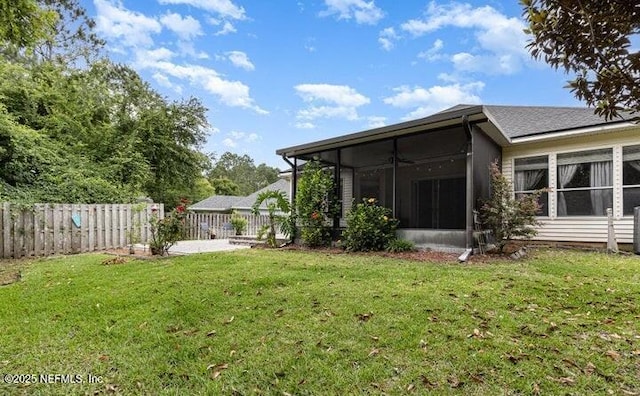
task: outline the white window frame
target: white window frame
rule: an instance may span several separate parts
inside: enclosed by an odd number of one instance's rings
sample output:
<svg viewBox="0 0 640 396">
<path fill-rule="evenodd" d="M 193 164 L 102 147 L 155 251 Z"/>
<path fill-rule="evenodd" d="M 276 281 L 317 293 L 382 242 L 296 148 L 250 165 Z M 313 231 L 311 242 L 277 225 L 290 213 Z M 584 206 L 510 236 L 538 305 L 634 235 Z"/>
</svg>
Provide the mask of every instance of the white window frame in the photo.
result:
<svg viewBox="0 0 640 396">
<path fill-rule="evenodd" d="M 586 217 L 602 217 L 607 215 L 586 214 L 572 215 L 559 213 L 560 199 L 560 192 L 585 191 L 610 190 L 612 195 L 612 207 L 615 206 L 615 201 L 614 197 L 615 193 L 615 177 L 616 165 L 615 167 L 616 160 L 613 147 L 609 147 L 605 147 L 582 150 L 569 151 L 560 153 L 556 153 L 555 170 L 556 174 L 555 183 L 556 218 L 563 218 Z M 604 151 L 609 151 L 611 159 L 606 162 L 611 162 L 611 185 L 605 186 L 571 187 L 567 187 L 561 188 L 559 184 L 559 166 L 563 165 L 561 157 L 566 156 L 574 155 L 578 156 L 583 155 L 587 155 L 591 152 Z M 586 164 L 592 162 L 605 162 L 603 161 L 588 161 L 586 162 L 571 162 L 571 164 Z"/>
</svg>

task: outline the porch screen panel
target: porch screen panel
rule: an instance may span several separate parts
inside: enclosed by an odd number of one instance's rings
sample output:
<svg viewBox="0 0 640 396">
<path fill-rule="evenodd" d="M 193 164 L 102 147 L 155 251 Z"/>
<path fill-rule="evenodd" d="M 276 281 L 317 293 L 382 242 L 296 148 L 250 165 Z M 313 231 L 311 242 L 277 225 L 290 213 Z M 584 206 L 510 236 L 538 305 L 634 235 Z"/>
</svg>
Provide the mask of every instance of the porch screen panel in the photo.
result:
<svg viewBox="0 0 640 396">
<path fill-rule="evenodd" d="M 364 199 L 374 198 L 382 206 L 392 209 L 393 203 L 393 142 L 390 140 L 369 143 L 343 150 L 343 164 L 350 166 L 353 170 L 353 195 L 355 203 L 360 203 Z"/>
<path fill-rule="evenodd" d="M 611 149 L 604 149 L 562 154 L 557 155 L 557 180 L 558 216 L 606 216 L 606 209 L 613 207 L 613 166 Z"/>
<path fill-rule="evenodd" d="M 435 229 L 451 229 L 460 230 L 465 228 L 466 208 L 466 137 L 461 127 L 448 130 L 434 131 L 398 139 L 397 198 L 396 196 L 397 216 L 400 221 L 399 228 Z"/>
<path fill-rule="evenodd" d="M 624 215 L 633 215 L 634 209 L 636 206 L 640 206 L 640 146 L 629 146 L 623 148 L 623 211 Z"/>
</svg>

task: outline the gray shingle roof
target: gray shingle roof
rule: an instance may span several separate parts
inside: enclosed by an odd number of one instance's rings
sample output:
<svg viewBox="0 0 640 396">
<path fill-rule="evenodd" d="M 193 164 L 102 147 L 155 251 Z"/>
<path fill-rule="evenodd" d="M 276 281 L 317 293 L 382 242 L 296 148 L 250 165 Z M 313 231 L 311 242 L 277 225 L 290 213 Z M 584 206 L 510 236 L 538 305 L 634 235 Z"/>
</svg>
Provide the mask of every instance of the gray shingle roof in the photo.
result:
<svg viewBox="0 0 640 396">
<path fill-rule="evenodd" d="M 251 209 L 256 201 L 257 198 L 260 193 L 271 190 L 280 191 L 284 192 L 286 197 L 290 200 L 290 185 L 288 180 L 280 179 L 275 182 L 257 191 L 246 197 L 244 197 L 233 205 L 233 209 Z M 263 202 L 260 208 L 265 210 L 267 202 Z"/>
<path fill-rule="evenodd" d="M 198 211 L 230 211 L 235 203 L 243 199 L 245 197 L 237 196 L 215 195 L 210 197 L 191 205 L 188 209 Z"/>
<path fill-rule="evenodd" d="M 506 106 L 484 105 L 484 111 L 504 134 L 510 138 L 515 138 L 536 135 L 542 135 L 548 133 L 626 121 L 622 118 L 607 121 L 602 117 L 595 115 L 592 108 L 534 106 Z"/>
<path fill-rule="evenodd" d="M 461 125 L 461 116 L 468 116 L 470 121 L 483 122 L 488 118 L 499 130 L 507 140 L 529 136 L 550 134 L 556 132 L 630 121 L 632 117 L 623 117 L 608 121 L 594 114 L 594 109 L 590 108 L 538 106 L 516 106 L 460 104 L 434 114 L 418 119 L 309 143 L 277 150 L 276 154 L 292 157 L 306 155 L 310 153 L 395 137 L 420 131 L 456 125 Z"/>
</svg>

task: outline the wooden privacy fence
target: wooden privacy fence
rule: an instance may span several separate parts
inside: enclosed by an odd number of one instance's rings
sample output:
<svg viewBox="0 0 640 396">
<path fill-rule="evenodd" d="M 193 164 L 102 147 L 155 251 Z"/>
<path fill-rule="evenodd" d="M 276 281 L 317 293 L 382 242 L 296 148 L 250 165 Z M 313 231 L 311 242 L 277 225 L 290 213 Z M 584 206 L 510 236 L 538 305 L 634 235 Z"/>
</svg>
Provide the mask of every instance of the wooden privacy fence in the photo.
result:
<svg viewBox="0 0 640 396">
<path fill-rule="evenodd" d="M 197 213 L 189 212 L 186 219 L 187 239 L 193 240 L 206 239 L 210 239 L 212 233 L 215 234 L 215 238 L 220 239 L 225 239 L 235 235 L 235 231 L 231 226 L 231 214 L 203 213 Z M 235 215 L 247 218 L 247 226 L 243 234 L 255 236 L 263 225 L 269 224 L 269 217 L 266 215 L 255 215 L 249 214 L 247 215 Z"/>
<path fill-rule="evenodd" d="M 157 208 L 160 218 L 164 217 L 164 204 L 38 204 L 27 207 L 2 203 L 0 209 L 0 258 L 17 258 L 31 256 L 46 256 L 56 254 L 69 254 L 126 247 L 133 239 L 133 243 L 147 243 L 150 237 L 149 222 L 153 207 Z"/>
</svg>

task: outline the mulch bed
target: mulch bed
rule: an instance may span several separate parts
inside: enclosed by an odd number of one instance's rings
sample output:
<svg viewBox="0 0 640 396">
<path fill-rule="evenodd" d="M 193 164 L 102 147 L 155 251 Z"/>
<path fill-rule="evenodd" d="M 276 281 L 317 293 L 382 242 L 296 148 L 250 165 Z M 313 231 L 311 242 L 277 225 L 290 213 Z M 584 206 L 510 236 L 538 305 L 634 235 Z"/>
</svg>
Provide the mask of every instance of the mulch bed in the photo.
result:
<svg viewBox="0 0 640 396">
<path fill-rule="evenodd" d="M 310 248 L 298 245 L 290 245 L 280 248 L 284 250 L 294 250 L 332 254 L 353 254 L 369 256 L 377 256 L 417 261 L 436 263 L 446 263 L 457 262 L 460 254 L 435 251 L 433 250 L 420 250 L 408 252 L 400 252 L 396 253 L 384 252 L 367 252 L 349 253 L 339 248 Z M 488 263 L 500 260 L 509 259 L 509 255 L 518 249 L 514 248 L 510 249 L 505 249 L 505 253 L 499 254 L 472 255 L 467 263 Z M 268 247 L 260 247 L 265 249 Z"/>
<path fill-rule="evenodd" d="M 279 249 L 284 250 L 292 250 L 312 252 L 323 254 L 333 254 L 338 255 L 353 254 L 369 256 L 377 256 L 432 263 L 450 263 L 458 261 L 459 254 L 441 252 L 430 250 L 423 250 L 417 251 L 396 253 L 382 252 L 372 252 L 348 253 L 339 248 L 310 248 L 298 245 L 288 245 Z M 103 260 L 102 265 L 113 265 L 122 264 L 135 259 L 147 260 L 152 259 L 167 258 L 176 256 L 153 256 L 149 249 L 135 248 L 132 255 L 128 248 L 123 248 L 97 252 L 98 253 L 114 256 Z M 26 259 L 18 260 L 0 260 L 0 286 L 8 285 L 17 282 L 21 279 L 21 272 L 24 267 L 29 264 L 30 260 Z M 520 246 L 509 247 L 504 254 L 472 255 L 466 264 L 488 264 L 500 260 L 509 259 L 509 255 Z M 270 249 L 262 244 L 252 247 L 255 249 Z"/>
</svg>

